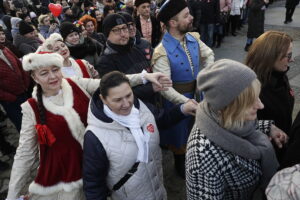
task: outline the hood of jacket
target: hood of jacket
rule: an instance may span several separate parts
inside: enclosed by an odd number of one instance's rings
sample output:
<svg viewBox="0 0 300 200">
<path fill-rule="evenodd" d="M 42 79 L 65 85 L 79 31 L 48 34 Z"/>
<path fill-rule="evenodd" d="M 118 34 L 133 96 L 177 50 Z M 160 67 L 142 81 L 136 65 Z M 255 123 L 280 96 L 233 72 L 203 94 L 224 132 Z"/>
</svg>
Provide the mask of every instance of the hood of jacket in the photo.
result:
<svg viewBox="0 0 300 200">
<path fill-rule="evenodd" d="M 12 28 L 18 28 L 17 25 L 22 19 L 21 19 L 17 17 L 13 17 L 9 20 L 11 20 L 11 24 Z"/>
<path fill-rule="evenodd" d="M 17 34 L 14 39 L 14 42 L 13 42 L 16 47 L 19 48 L 21 44 L 25 43 L 26 44 L 31 45 L 29 46 L 33 46 L 36 47 L 37 49 L 40 44 L 37 39 L 27 38 L 22 35 L 18 34 Z"/>
<path fill-rule="evenodd" d="M 127 128 L 114 121 L 104 113 L 104 106 L 102 101 L 99 96 L 100 92 L 100 91 L 98 88 L 93 95 L 91 99 L 88 111 L 88 121 L 87 119 L 88 124 L 94 126 L 103 128 L 107 129 L 120 130 L 125 129 Z M 138 99 L 136 98 L 134 98 L 134 105 L 138 110 L 140 107 L 140 103 Z"/>
</svg>

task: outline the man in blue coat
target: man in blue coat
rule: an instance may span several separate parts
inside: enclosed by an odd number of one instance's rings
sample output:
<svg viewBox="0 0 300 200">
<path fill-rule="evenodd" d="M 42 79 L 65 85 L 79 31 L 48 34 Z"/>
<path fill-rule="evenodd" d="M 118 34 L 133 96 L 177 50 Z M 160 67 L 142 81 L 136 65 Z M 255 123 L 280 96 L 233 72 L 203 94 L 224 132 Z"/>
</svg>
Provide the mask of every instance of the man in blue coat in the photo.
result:
<svg viewBox="0 0 300 200">
<path fill-rule="evenodd" d="M 195 93 L 196 78 L 199 71 L 204 67 L 214 62 L 214 56 L 213 51 L 202 42 L 198 33 L 188 32 L 192 30 L 193 18 L 190 14 L 189 9 L 185 0 L 168 0 L 162 6 L 157 17 L 165 26 L 166 30 L 161 42 L 155 49 L 152 59 L 153 71 L 159 71 L 169 76 L 173 82 L 173 87 L 168 90 L 161 93 L 163 97 L 167 100 L 164 104 L 165 108 L 171 107 L 174 104 L 184 103 L 191 99 L 196 105 L 197 103 L 194 99 L 200 100 L 200 94 Z M 185 156 L 185 148 L 191 127 L 193 118 L 191 117 L 182 121 L 168 130 L 161 132 L 161 144 L 166 145 L 174 152 L 175 160 L 175 167 L 180 176 L 184 178 L 185 172 L 184 166 Z"/>
</svg>

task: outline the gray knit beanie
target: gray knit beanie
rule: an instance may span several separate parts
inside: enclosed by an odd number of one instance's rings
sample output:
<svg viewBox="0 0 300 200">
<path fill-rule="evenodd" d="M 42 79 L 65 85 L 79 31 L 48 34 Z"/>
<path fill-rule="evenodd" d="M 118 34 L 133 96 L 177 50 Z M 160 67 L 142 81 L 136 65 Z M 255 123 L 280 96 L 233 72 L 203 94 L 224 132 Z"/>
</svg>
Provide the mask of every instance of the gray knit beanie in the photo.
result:
<svg viewBox="0 0 300 200">
<path fill-rule="evenodd" d="M 223 109 L 228 105 L 245 89 L 257 78 L 255 72 L 245 65 L 239 62 L 232 60 L 226 59 L 222 59 L 205 68 L 198 74 L 197 81 L 197 87 L 200 91 L 204 92 L 204 98 L 212 108 L 217 111 Z"/>
</svg>

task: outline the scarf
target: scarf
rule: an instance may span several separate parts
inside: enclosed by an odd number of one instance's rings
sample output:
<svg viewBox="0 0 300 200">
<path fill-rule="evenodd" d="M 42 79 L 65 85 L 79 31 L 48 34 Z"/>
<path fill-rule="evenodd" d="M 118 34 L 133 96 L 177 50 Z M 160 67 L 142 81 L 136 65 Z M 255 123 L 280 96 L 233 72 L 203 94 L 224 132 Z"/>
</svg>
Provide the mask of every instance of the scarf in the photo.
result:
<svg viewBox="0 0 300 200">
<path fill-rule="evenodd" d="M 141 162 L 148 163 L 148 159 L 149 147 L 148 143 L 150 138 L 150 134 L 144 134 L 140 126 L 140 121 L 139 110 L 137 109 L 133 106 L 131 111 L 129 115 L 125 116 L 119 115 L 112 112 L 108 106 L 104 104 L 104 113 L 109 117 L 118 123 L 125 127 L 129 128 L 133 136 L 138 147 L 138 150 L 137 161 Z"/>
<path fill-rule="evenodd" d="M 261 182 L 261 187 L 265 189 L 267 185 L 272 177 L 276 172 L 279 165 L 272 145 L 269 140 L 267 136 L 260 131 L 256 129 L 256 121 L 251 121 L 245 122 L 243 127 L 239 129 L 235 129 L 229 130 L 221 127 L 216 113 L 210 109 L 208 104 L 204 99 L 200 104 L 197 110 L 196 119 L 196 125 L 200 130 L 208 139 L 212 141 L 218 146 L 225 150 L 242 157 L 248 159 L 252 159 L 259 160 L 261 164 L 262 173 Z"/>
</svg>

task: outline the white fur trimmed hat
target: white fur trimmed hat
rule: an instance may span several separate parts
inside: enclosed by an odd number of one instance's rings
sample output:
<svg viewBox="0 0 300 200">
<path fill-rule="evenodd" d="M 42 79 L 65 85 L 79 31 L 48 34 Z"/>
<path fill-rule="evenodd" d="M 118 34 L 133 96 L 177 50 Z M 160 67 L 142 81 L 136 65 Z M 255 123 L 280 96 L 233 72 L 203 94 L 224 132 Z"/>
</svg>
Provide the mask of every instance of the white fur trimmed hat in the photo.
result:
<svg viewBox="0 0 300 200">
<path fill-rule="evenodd" d="M 54 66 L 61 67 L 59 68 L 63 67 L 63 57 L 57 53 L 47 52 L 39 52 L 37 53 L 31 53 L 27 55 L 24 56 L 22 62 L 23 68 L 25 71 L 29 71 L 38 69 L 42 67 Z"/>
<path fill-rule="evenodd" d="M 63 42 L 63 40 L 62 36 L 58 33 L 54 33 L 50 35 L 51 36 L 44 41 L 46 42 L 44 42 L 39 50 L 40 51 L 44 51 L 53 52 L 53 47 L 56 42 L 59 41 Z"/>
</svg>

